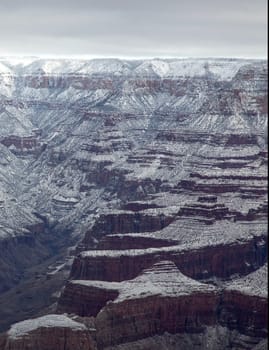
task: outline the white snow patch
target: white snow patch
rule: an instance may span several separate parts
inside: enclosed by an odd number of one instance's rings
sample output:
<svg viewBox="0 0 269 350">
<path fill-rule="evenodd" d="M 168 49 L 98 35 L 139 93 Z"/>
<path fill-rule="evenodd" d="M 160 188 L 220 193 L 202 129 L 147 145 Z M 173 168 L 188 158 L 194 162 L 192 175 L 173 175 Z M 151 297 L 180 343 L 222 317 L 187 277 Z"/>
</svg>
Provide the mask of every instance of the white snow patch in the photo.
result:
<svg viewBox="0 0 269 350">
<path fill-rule="evenodd" d="M 8 332 L 8 336 L 11 338 L 17 338 L 22 337 L 26 335 L 30 332 L 35 330 L 39 328 L 53 328 L 57 327 L 62 328 L 70 328 L 73 330 L 85 330 L 87 329 L 85 325 L 80 323 L 76 322 L 64 315 L 58 315 L 53 314 L 44 316 L 35 319 L 31 319 L 17 323 L 11 326 L 10 330 Z"/>
<path fill-rule="evenodd" d="M 257 270 L 251 273 L 246 276 L 236 279 L 231 282 L 227 282 L 226 285 L 226 289 L 229 290 L 236 290 L 248 295 L 253 295 L 262 297 L 267 298 L 268 296 L 267 284 L 268 278 L 268 265 L 266 262 L 266 264 Z"/>
</svg>

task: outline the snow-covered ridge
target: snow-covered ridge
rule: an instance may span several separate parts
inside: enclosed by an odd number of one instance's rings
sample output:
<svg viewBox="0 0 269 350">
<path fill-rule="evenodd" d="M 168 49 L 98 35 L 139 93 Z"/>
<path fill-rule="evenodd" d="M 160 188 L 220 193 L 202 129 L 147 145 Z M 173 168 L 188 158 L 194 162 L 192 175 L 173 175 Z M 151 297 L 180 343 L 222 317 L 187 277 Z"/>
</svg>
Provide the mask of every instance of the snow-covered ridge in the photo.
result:
<svg viewBox="0 0 269 350">
<path fill-rule="evenodd" d="M 0 74 L 39 75 L 57 75 L 61 74 L 96 75 L 131 76 L 140 76 L 161 78 L 168 77 L 196 77 L 203 76 L 210 73 L 214 75 L 216 79 L 231 80 L 242 66 L 252 63 L 265 62 L 264 60 L 236 59 L 197 59 L 158 59 L 136 60 L 106 59 L 94 59 L 90 60 L 74 59 L 32 59 L 19 60 L 7 58 L 0 58 Z"/>
<path fill-rule="evenodd" d="M 215 287 L 211 285 L 201 283 L 182 274 L 178 269 L 175 264 L 170 261 L 161 261 L 161 262 L 154 264 L 151 268 L 144 270 L 142 274 L 136 278 L 125 282 L 119 296 L 115 302 L 120 302 L 126 299 L 134 299 L 152 295 L 169 296 L 177 296 L 188 295 L 192 293 L 197 293 L 210 292 L 215 293 L 216 291 Z"/>
<path fill-rule="evenodd" d="M 30 332 L 42 327 L 49 328 L 54 328 L 58 327 L 65 328 L 70 328 L 74 330 L 86 330 L 86 326 L 80 323 L 74 321 L 64 315 L 58 315 L 53 314 L 34 319 L 31 319 L 14 324 L 11 328 L 8 333 L 9 337 L 14 338 L 18 338 L 24 336 Z"/>
<path fill-rule="evenodd" d="M 138 299 L 156 295 L 154 296 L 171 297 L 189 295 L 193 293 L 217 293 L 217 289 L 212 285 L 202 283 L 197 281 L 182 274 L 173 262 L 164 260 L 154 264 L 151 268 L 146 269 L 137 277 L 127 281 L 117 282 L 113 282 L 90 280 L 75 280 L 71 281 L 71 284 L 78 285 L 100 289 L 104 289 L 118 291 L 119 294 L 113 302 L 118 303 L 128 299 Z"/>
</svg>

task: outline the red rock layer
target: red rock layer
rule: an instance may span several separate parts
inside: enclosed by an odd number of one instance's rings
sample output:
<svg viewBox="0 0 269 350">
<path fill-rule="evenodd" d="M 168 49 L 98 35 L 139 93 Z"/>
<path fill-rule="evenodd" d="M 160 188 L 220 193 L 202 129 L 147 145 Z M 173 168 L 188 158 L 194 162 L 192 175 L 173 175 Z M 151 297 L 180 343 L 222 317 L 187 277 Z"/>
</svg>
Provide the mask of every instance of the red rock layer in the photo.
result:
<svg viewBox="0 0 269 350">
<path fill-rule="evenodd" d="M 142 236 L 122 235 L 116 236 L 118 235 L 107 235 L 102 238 L 99 242 L 96 248 L 103 250 L 120 250 L 137 249 L 156 248 L 176 245 L 177 243 L 176 241 L 172 241 L 163 239 L 159 239 L 151 237 Z"/>
<path fill-rule="evenodd" d="M 267 246 L 265 237 L 261 236 L 247 241 L 224 245 L 209 246 L 185 251 L 179 247 L 178 250 L 174 247 L 162 249 L 145 250 L 131 254 L 127 251 L 123 251 L 119 254 L 110 253 L 106 251 L 102 254 L 95 254 L 93 250 L 88 256 L 82 253 L 75 258 L 71 272 L 71 279 L 77 279 L 97 280 L 110 281 L 121 281 L 131 279 L 139 275 L 143 269 L 149 268 L 155 261 L 166 260 L 173 261 L 183 274 L 195 279 L 201 279 L 215 276 L 225 278 L 237 273 L 244 275 L 254 270 L 265 262 L 266 258 L 266 250 Z"/>
<path fill-rule="evenodd" d="M 118 291 L 109 287 L 105 288 L 100 287 L 83 285 L 84 284 L 73 283 L 70 280 L 66 285 L 62 293 L 58 303 L 57 311 L 60 312 L 73 314 L 72 313 L 82 316 L 96 316 L 102 308 L 106 305 L 107 301 L 115 299 L 118 295 Z"/>
<path fill-rule="evenodd" d="M 267 337 L 268 311 L 268 302 L 266 298 L 255 295 L 250 295 L 232 290 L 215 290 L 210 288 L 205 292 L 205 285 L 198 291 L 193 291 L 190 283 L 189 288 L 189 293 L 184 292 L 180 294 L 177 288 L 174 295 L 163 295 L 155 292 L 152 285 L 152 295 L 145 296 L 137 287 L 134 279 L 132 287 L 123 299 L 117 300 L 116 291 L 126 293 L 125 284 L 130 282 L 100 284 L 97 294 L 96 281 L 83 286 L 78 286 L 82 281 L 76 281 L 68 284 L 60 299 L 60 307 L 59 311 L 76 313 L 82 317 L 87 311 L 87 316 L 95 315 L 98 310 L 93 308 L 94 302 L 100 307 L 99 312 L 96 317 L 96 337 L 99 350 L 105 347 L 163 334 L 167 331 L 171 334 L 182 333 L 202 333 L 206 326 L 222 326 L 250 337 L 263 338 Z M 106 294 L 106 302 L 101 305 L 100 300 Z M 157 277 L 161 286 L 163 282 L 157 273 Z M 111 302 L 107 302 L 110 294 Z M 110 292 L 114 289 L 114 295 Z M 132 296 L 127 297 L 129 292 Z M 169 291 L 169 285 L 166 290 Z"/>
<path fill-rule="evenodd" d="M 225 290 L 223 293 L 221 302 L 219 308 L 219 320 L 220 324 L 224 325 L 230 329 L 235 329 L 241 333 L 246 334 L 251 336 L 266 337 L 268 333 L 268 299 L 261 297 L 253 295 L 249 295 L 233 290 Z"/>
<path fill-rule="evenodd" d="M 92 350 L 96 349 L 95 345 L 89 334 L 88 330 L 73 330 L 69 328 L 61 328 L 57 327 L 53 328 L 52 327 L 48 328 L 42 327 L 44 328 L 39 328 L 21 337 L 15 338 L 8 338 L 4 335 L 0 341 L 0 346 L 1 350 Z"/>
<path fill-rule="evenodd" d="M 94 239 L 98 240 L 104 236 L 108 234 L 128 233 L 137 232 L 151 232 L 163 229 L 165 227 L 171 223 L 174 219 L 174 216 L 159 214 L 153 215 L 142 212 L 131 212 L 121 211 L 123 212 L 105 214 L 100 216 L 96 221 L 92 228 L 84 234 L 85 236 L 82 242 L 78 247 L 78 251 L 90 249 L 95 246 Z"/>
<path fill-rule="evenodd" d="M 194 294 L 190 296 L 183 296 L 179 298 L 154 296 L 145 298 L 138 300 L 127 300 L 121 303 L 109 303 L 96 318 L 97 334 L 97 341 L 101 349 L 106 346 L 118 344 L 147 337 L 166 332 L 172 333 L 193 332 L 201 332 L 205 325 L 212 325 L 216 323 L 216 304 L 217 296 L 210 294 Z"/>
</svg>

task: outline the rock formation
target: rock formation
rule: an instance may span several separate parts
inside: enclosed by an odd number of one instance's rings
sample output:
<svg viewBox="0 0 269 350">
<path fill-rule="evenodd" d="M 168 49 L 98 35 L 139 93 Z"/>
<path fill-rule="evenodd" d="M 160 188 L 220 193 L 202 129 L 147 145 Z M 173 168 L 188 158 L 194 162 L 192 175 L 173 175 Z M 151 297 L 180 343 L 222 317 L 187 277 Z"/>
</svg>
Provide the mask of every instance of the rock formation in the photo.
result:
<svg viewBox="0 0 269 350">
<path fill-rule="evenodd" d="M 5 332 L 11 323 L 16 323 L 1 339 L 3 349 L 25 349 L 44 350 L 48 331 L 52 334 L 50 349 L 71 349 L 76 338 L 81 349 L 200 349 L 208 347 L 214 350 L 263 347 L 266 342 L 267 298 L 264 284 L 259 291 L 256 286 L 267 273 L 267 171 L 268 157 L 266 139 L 267 117 L 267 64 L 262 60 L 220 59 L 200 59 L 127 61 L 121 60 L 49 60 L 35 59 L 23 64 L 2 57 L 0 67 L 0 292 L 0 330 Z M 67 318 L 81 325 L 77 328 L 61 326 L 47 327 L 46 317 L 29 323 L 22 320 L 56 312 L 52 319 Z M 32 297 L 29 290 L 33 288 L 40 297 L 32 310 L 20 311 L 19 301 Z M 38 325 L 18 338 L 12 336 L 12 329 L 21 328 L 19 321 Z M 1 307 L 7 299 L 13 300 L 11 311 Z M 52 295 L 42 302 L 44 290 Z M 52 304 L 61 293 L 56 310 Z M 64 343 L 55 343 L 56 338 L 62 339 Z"/>
<path fill-rule="evenodd" d="M 13 325 L 7 334 L 7 337 L 0 340 L 1 349 L 6 350 L 46 349 L 51 350 L 59 349 L 60 350 L 72 350 L 76 349 L 81 350 L 95 350 L 95 345 L 90 336 L 89 331 L 85 325 L 72 320 L 66 316 L 60 315 L 48 315 L 40 318 L 21 322 Z"/>
</svg>

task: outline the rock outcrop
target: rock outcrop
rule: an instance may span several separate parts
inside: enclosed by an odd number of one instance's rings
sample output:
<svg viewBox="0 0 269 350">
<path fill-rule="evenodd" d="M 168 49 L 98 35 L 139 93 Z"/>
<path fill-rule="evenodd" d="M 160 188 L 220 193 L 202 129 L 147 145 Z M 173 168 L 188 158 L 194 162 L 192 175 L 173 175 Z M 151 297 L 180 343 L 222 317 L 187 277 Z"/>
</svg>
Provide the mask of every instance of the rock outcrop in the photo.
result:
<svg viewBox="0 0 269 350">
<path fill-rule="evenodd" d="M 87 328 L 84 324 L 79 323 L 63 315 L 48 315 L 37 319 L 29 320 L 14 324 L 7 334 L 0 339 L 1 350 L 25 350 L 29 349 L 42 350 L 72 350 L 76 349 L 81 350 L 95 350 L 96 348 Z"/>
</svg>

